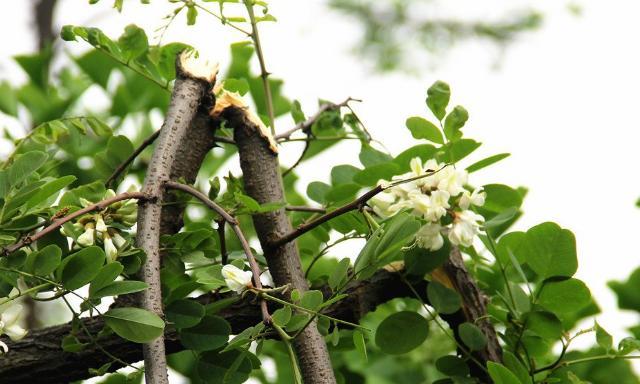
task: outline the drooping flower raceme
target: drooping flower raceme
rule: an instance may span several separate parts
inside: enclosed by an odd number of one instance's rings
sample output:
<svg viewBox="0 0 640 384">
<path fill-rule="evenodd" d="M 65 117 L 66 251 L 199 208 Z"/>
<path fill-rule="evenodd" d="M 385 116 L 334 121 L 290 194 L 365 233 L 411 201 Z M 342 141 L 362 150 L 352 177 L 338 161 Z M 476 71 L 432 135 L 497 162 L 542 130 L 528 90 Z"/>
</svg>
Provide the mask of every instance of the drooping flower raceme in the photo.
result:
<svg viewBox="0 0 640 384">
<path fill-rule="evenodd" d="M 61 228 L 61 233 L 68 237 L 74 238 L 77 247 L 87 247 L 95 245 L 101 245 L 104 249 L 108 262 L 115 261 L 120 253 L 125 250 L 129 245 L 126 239 L 121 235 L 135 224 L 137 217 L 137 206 L 136 202 L 132 200 L 117 202 L 96 213 L 92 213 L 81 216 L 72 226 L 72 228 Z M 79 201 L 83 208 L 89 206 L 94 203 L 81 197 Z M 102 199 L 106 199 L 115 196 L 115 192 L 109 188 L 105 193 Z"/>
<path fill-rule="evenodd" d="M 236 292 L 237 293 L 241 293 L 245 290 L 252 285 L 252 275 L 251 271 L 245 271 L 231 264 L 226 264 L 228 265 L 224 265 L 221 272 L 226 284 L 228 288 Z"/>
<path fill-rule="evenodd" d="M 481 187 L 471 192 L 465 188 L 468 178 L 468 173 L 464 170 L 459 170 L 431 159 L 423 164 L 420 158 L 415 158 L 410 161 L 411 172 L 393 177 L 391 182 L 418 178 L 407 182 L 401 183 L 378 194 L 371 199 L 370 203 L 375 213 L 383 217 L 392 216 L 402 210 L 408 210 L 413 214 L 420 217 L 426 222 L 417 232 L 415 243 L 419 247 L 433 251 L 440 249 L 444 244 L 445 235 L 453 245 L 471 246 L 475 237 L 479 232 L 485 218 L 471 210 L 473 206 L 480 206 L 484 205 L 486 195 Z M 426 177 L 417 178 L 437 170 L 434 174 Z M 381 179 L 379 184 L 384 185 L 390 183 Z"/>
<path fill-rule="evenodd" d="M 10 337 L 14 341 L 22 339 L 28 332 L 20 326 L 20 320 L 22 313 L 22 306 L 18 304 L 12 304 L 2 311 L 0 318 L 0 334 L 4 334 Z M 0 347 L 4 353 L 8 352 L 8 346 L 4 343 L 0 341 Z"/>
</svg>

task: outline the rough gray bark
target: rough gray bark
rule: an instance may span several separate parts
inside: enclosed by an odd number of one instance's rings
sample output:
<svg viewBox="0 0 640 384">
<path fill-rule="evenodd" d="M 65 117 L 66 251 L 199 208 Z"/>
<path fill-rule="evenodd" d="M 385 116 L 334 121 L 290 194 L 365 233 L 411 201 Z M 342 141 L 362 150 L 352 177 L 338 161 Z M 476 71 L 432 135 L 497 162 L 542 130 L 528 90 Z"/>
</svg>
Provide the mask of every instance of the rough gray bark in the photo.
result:
<svg viewBox="0 0 640 384">
<path fill-rule="evenodd" d="M 216 74 L 207 74 L 205 78 L 185 66 L 187 58 L 183 53 L 177 60 L 176 68 L 177 76 L 171 98 L 171 102 L 157 142 L 143 186 L 142 192 L 155 198 L 140 204 L 138 215 L 138 230 L 136 240 L 137 246 L 146 253 L 146 260 L 142 267 L 142 279 L 150 287 L 141 293 L 141 306 L 163 317 L 160 271 L 161 264 L 159 246 L 161 230 L 169 231 L 176 228 L 180 215 L 180 208 L 166 209 L 163 216 L 162 205 L 165 201 L 163 183 L 177 174 L 181 174 L 197 154 L 193 154 L 187 144 L 192 127 L 198 127 L 200 123 L 196 119 L 203 96 L 208 93 L 212 86 L 212 81 Z M 168 384 L 164 338 L 161 336 L 155 340 L 142 346 L 145 363 L 145 376 L 147 384 Z"/>
<path fill-rule="evenodd" d="M 1 382 L 7 384 L 30 384 L 35 382 L 33 378 L 47 378 L 46 382 L 50 384 L 59 384 L 89 378 L 88 367 L 97 368 L 111 360 L 93 344 L 79 353 L 67 353 L 62 350 L 60 340 L 71 332 L 71 323 L 62 325 L 34 331 L 20 341 L 12 342 L 6 339 L 10 351 L 0 359 L 0 374 Z M 381 270 L 368 280 L 352 282 L 344 292 L 349 296 L 327 309 L 326 314 L 349 322 L 358 322 L 361 317 L 381 304 L 396 297 L 412 297 L 412 293 L 397 273 L 393 273 Z M 242 301 L 217 313 L 231 324 L 232 332 L 236 334 L 262 320 L 260 308 L 253 298 L 247 297 Z M 112 335 L 100 339 L 100 345 L 106 350 L 126 362 L 133 363 L 142 360 L 142 353 L 139 345 Z M 168 328 L 165 333 L 165 342 L 167 354 L 183 350 L 176 331 Z M 99 317 L 82 320 L 94 336 L 103 328 L 105 322 Z M 196 299 L 204 304 L 226 297 L 209 294 Z M 415 289 L 423 295 L 426 291 L 426 281 L 415 284 Z M 81 341 L 89 342 L 81 331 L 78 336 Z M 325 297 L 330 295 L 329 287 L 324 287 Z M 120 368 L 119 364 L 113 364 L 110 371 Z"/>
<path fill-rule="evenodd" d="M 462 310 L 467 321 L 472 323 L 479 327 L 480 329 L 487 338 L 487 346 L 482 350 L 473 353 L 485 366 L 487 361 L 502 362 L 502 350 L 496 332 L 487 315 L 487 298 L 477 285 L 474 278 L 470 274 L 466 268 L 459 249 L 455 246 L 451 252 L 448 260 L 443 264 L 442 268 L 449 279 L 453 288 L 460 294 L 462 301 Z M 476 366 L 472 366 L 474 376 L 489 379 L 484 371 Z"/>
<path fill-rule="evenodd" d="M 265 135 L 265 128 L 257 125 L 255 118 L 251 118 L 243 105 L 232 104 L 218 112 L 234 130 L 234 139 L 238 148 L 246 193 L 261 204 L 284 201 L 284 193 L 278 158 L 272 143 Z M 293 230 L 284 208 L 278 210 L 253 216 L 254 225 L 271 273 L 277 286 L 290 284 L 291 288 L 303 292 L 308 290 L 308 284 L 304 276 L 296 243 L 291 242 L 277 246 L 271 246 L 277 239 Z M 305 384 L 330 384 L 336 382 L 326 344 L 314 321 L 294 340 L 294 345 Z"/>
</svg>

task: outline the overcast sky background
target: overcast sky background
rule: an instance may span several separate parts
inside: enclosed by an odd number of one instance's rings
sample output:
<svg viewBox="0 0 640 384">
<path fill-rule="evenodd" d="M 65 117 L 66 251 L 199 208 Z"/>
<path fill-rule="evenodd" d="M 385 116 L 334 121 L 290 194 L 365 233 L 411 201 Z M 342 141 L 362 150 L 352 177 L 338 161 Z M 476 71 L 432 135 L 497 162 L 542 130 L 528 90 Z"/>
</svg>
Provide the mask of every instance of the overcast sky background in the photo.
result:
<svg viewBox="0 0 640 384">
<path fill-rule="evenodd" d="M 483 19 L 532 2 L 546 17 L 542 29 L 523 35 L 502 53 L 491 44 L 475 40 L 457 46 L 433 61 L 418 66 L 425 68 L 420 74 L 377 74 L 370 71 L 371 65 L 351 52 L 362 30 L 349 18 L 327 9 L 323 0 L 271 0 L 271 11 L 280 21 L 260 25 L 268 69 L 276 76 L 285 79 L 285 95 L 300 100 L 307 115 L 315 111 L 317 97 L 341 102 L 347 95 L 365 100 L 354 106 L 371 132 L 395 154 L 414 144 L 403 123 L 409 115 L 431 116 L 424 103 L 427 87 L 437 79 L 447 81 L 452 87 L 452 103 L 464 105 L 470 113 L 465 134 L 485 144 L 463 166 L 495 153 L 511 152 L 513 156 L 495 166 L 473 174 L 470 181 L 476 185 L 494 182 L 530 188 L 524 206 L 525 214 L 515 227 L 522 230 L 544 221 L 554 221 L 576 233 L 580 266 L 577 276 L 587 282 L 604 311 L 597 320 L 619 340 L 627 335 L 625 328 L 638 322 L 635 314 L 616 311 L 615 298 L 605 284 L 612 279 L 625 279 L 640 263 L 638 243 L 640 232 L 640 211 L 633 206 L 640 193 L 640 180 L 638 176 L 640 127 L 636 115 L 640 86 L 638 45 L 640 2 L 619 0 L 578 2 L 584 10 L 579 18 L 568 11 L 566 1 L 462 0 L 439 2 L 433 13 Z M 117 37 L 129 22 L 146 28 L 150 37 L 173 6 L 156 0 L 153 6 L 140 6 L 137 1 L 126 1 L 123 15 L 111 10 L 112 0 L 104 0 L 91 7 L 83 0 L 62 0 L 56 14 L 55 25 L 74 24 L 100 27 L 110 36 Z M 8 57 L 35 50 L 35 37 L 31 29 L 31 1 L 7 2 L 0 13 L 0 78 L 20 82 L 24 77 Z M 192 44 L 204 54 L 220 61 L 223 68 L 228 61 L 228 44 L 243 37 L 224 28 L 212 18 L 202 13 L 197 26 L 187 27 L 181 17 L 168 31 L 163 41 L 182 41 Z M 338 150 L 306 165 L 300 185 L 303 189 L 310 180 L 329 178 L 329 164 L 357 162 L 357 145 L 341 144 Z M 292 145 L 283 150 L 283 162 L 295 160 L 300 150 Z M 89 46 L 82 42 L 64 44 L 64 49 L 79 53 Z M 276 123 L 280 131 L 292 126 L 291 119 L 287 116 Z"/>
</svg>

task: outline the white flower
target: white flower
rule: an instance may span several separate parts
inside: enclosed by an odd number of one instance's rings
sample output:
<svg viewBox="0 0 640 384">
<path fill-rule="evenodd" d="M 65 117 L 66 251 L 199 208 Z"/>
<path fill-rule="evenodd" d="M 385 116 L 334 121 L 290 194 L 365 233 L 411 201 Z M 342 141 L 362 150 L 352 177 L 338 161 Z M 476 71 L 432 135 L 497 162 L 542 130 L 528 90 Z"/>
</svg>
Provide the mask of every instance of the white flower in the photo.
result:
<svg viewBox="0 0 640 384">
<path fill-rule="evenodd" d="M 115 232 L 112 237 L 112 239 L 115 245 L 118 249 L 122 248 L 126 243 L 126 241 L 119 233 Z"/>
<path fill-rule="evenodd" d="M 439 176 L 438 189 L 447 191 L 451 196 L 456 196 L 466 190 L 462 187 L 467 183 L 468 174 L 466 171 L 454 169 L 453 167 L 447 167 L 438 173 Z"/>
<path fill-rule="evenodd" d="M 466 210 L 461 212 L 456 212 L 452 228 L 449 232 L 448 237 L 452 244 L 465 246 L 467 247 L 471 246 L 475 237 L 479 233 L 480 227 L 480 223 L 484 222 L 484 218 L 480 215 L 470 210 Z"/>
<path fill-rule="evenodd" d="M 386 217 L 391 216 L 397 212 L 389 209 L 396 201 L 396 198 L 391 192 L 383 191 L 374 196 L 370 201 L 370 205 L 371 205 L 375 213 L 382 217 Z"/>
<path fill-rule="evenodd" d="M 92 223 L 87 223 L 84 228 L 85 228 L 85 232 L 78 237 L 77 239 L 77 243 L 82 246 L 88 247 L 93 245 L 95 241 L 95 231 L 94 224 Z"/>
<path fill-rule="evenodd" d="M 467 210 L 472 205 L 477 206 L 481 206 L 485 204 L 486 193 L 484 192 L 482 187 L 481 187 L 474 190 L 471 194 L 465 190 L 462 194 L 459 201 L 459 205 L 463 210 Z"/>
<path fill-rule="evenodd" d="M 0 334 L 5 334 L 11 338 L 11 340 L 16 341 L 21 339 L 28 333 L 25 329 L 21 327 L 19 323 L 22 312 L 22 306 L 18 304 L 10 306 L 4 310 L 0 316 Z M 6 353 L 8 349 L 6 345 L 2 346 Z"/>
<path fill-rule="evenodd" d="M 102 215 L 99 215 L 99 214 L 95 216 L 95 222 L 96 220 L 95 229 L 101 234 L 103 234 L 107 232 L 107 227 L 103 219 Z"/>
<path fill-rule="evenodd" d="M 252 285 L 252 273 L 249 271 L 244 271 L 231 264 L 228 264 L 222 267 L 222 275 L 228 288 L 236 292 L 237 293 L 241 293 L 245 290 Z"/>
<path fill-rule="evenodd" d="M 416 234 L 416 243 L 419 247 L 433 251 L 439 250 L 443 246 L 444 242 L 443 236 L 441 234 L 441 225 L 437 223 L 430 223 L 422 226 Z"/>
<path fill-rule="evenodd" d="M 449 194 L 445 191 L 433 191 L 430 196 L 421 193 L 420 191 L 416 190 L 409 194 L 410 202 L 410 206 L 424 217 L 427 221 L 436 221 L 446 214 L 446 209 L 450 207 L 448 202 L 449 198 Z"/>
<path fill-rule="evenodd" d="M 104 236 L 103 240 L 104 244 L 104 250 L 106 255 L 107 263 L 111 263 L 117 259 L 118 251 L 116 247 L 113 242 L 112 238 L 109 236 L 107 232 L 105 232 L 103 236 Z"/>
<path fill-rule="evenodd" d="M 423 185 L 430 189 L 434 189 L 437 187 L 440 180 L 440 172 L 439 172 L 423 179 Z M 441 169 L 445 165 L 439 163 L 434 159 L 430 159 L 425 163 L 424 168 L 430 172 L 437 171 Z"/>
<path fill-rule="evenodd" d="M 112 189 L 107 189 L 103 197 L 103 199 L 106 199 L 115 197 L 116 195 L 115 191 Z"/>
<path fill-rule="evenodd" d="M 448 192 L 440 190 L 436 190 L 431 193 L 430 198 L 432 206 L 428 214 L 429 215 L 424 217 L 428 220 L 435 221 L 439 219 L 446 214 L 447 208 L 451 208 L 448 201 L 450 196 Z"/>
<path fill-rule="evenodd" d="M 274 284 L 273 278 L 269 270 L 265 270 L 265 271 L 261 273 L 260 278 L 261 284 L 264 286 L 275 287 L 275 282 Z"/>
</svg>

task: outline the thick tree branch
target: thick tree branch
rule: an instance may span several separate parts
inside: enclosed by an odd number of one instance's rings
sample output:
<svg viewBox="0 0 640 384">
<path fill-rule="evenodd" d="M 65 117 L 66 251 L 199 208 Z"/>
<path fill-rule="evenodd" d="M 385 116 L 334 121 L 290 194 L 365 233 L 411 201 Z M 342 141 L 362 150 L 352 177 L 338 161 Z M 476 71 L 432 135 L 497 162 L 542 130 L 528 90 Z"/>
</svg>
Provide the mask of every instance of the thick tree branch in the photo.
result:
<svg viewBox="0 0 640 384">
<path fill-rule="evenodd" d="M 189 150 L 182 145 L 188 140 L 191 128 L 196 125 L 198 109 L 204 96 L 210 92 L 218 69 L 198 62 L 184 52 L 177 58 L 176 67 L 177 76 L 172 94 L 169 108 L 166 115 L 143 187 L 143 192 L 156 198 L 141 204 L 138 213 L 138 231 L 136 239 L 137 246 L 146 253 L 146 260 L 142 267 L 142 279 L 150 286 L 141 294 L 141 306 L 163 317 L 160 271 L 161 266 L 159 244 L 161 231 L 168 226 L 163 221 L 163 211 L 162 206 L 165 201 L 164 182 L 168 181 L 175 171 L 174 164 L 180 156 L 190 157 Z M 163 336 L 151 342 L 143 345 L 146 383 L 151 384 L 168 384 L 165 348 Z"/>
<path fill-rule="evenodd" d="M 462 301 L 462 306 L 467 321 L 472 323 L 479 327 L 488 340 L 487 346 L 482 350 L 476 352 L 475 355 L 480 361 L 486 364 L 487 361 L 502 362 L 502 350 L 495 330 L 488 317 L 486 308 L 488 300 L 486 296 L 477 285 L 476 281 L 466 268 L 459 248 L 455 247 L 451 251 L 449 259 L 441 266 L 453 287 L 460 294 Z M 480 375 L 479 370 L 476 374 Z"/>
<path fill-rule="evenodd" d="M 185 192 L 195 197 L 223 218 L 225 222 L 231 226 L 239 241 L 248 260 L 252 273 L 254 286 L 259 289 L 263 289 L 260 277 L 261 273 L 260 268 L 254 256 L 250 246 L 239 225 L 238 221 L 217 204 L 211 200 L 204 194 L 191 186 L 171 181 L 168 181 L 164 184 L 169 188 Z M 269 324 L 271 321 L 271 317 L 268 311 L 266 300 L 261 300 L 261 307 L 264 324 Z M 223 233 L 220 238 L 225 238 Z"/>
<path fill-rule="evenodd" d="M 238 149 L 246 193 L 261 204 L 284 201 L 284 192 L 275 142 L 257 116 L 252 114 L 242 100 L 228 98 L 224 104 L 217 105 L 213 112 L 226 120 L 228 125 L 234 129 L 234 136 Z M 308 289 L 308 284 L 304 276 L 296 244 L 291 242 L 275 247 L 271 246 L 274 240 L 293 230 L 284 208 L 274 211 L 253 215 L 253 222 L 270 270 L 276 284 L 280 286 L 290 284 L 292 288 L 303 292 Z M 326 344 L 314 321 L 294 340 L 294 345 L 304 379 L 306 384 L 332 384 L 336 382 Z"/>
<path fill-rule="evenodd" d="M 3 248 L 1 254 L 2 256 L 6 256 L 16 251 L 21 248 L 34 242 L 59 228 L 66 223 L 85 214 L 102 210 L 114 203 L 124 200 L 137 199 L 142 202 L 150 198 L 150 195 L 140 192 L 126 192 L 106 199 L 73 212 L 65 216 L 53 220 L 51 224 L 33 235 L 24 237 L 14 244 Z"/>
<path fill-rule="evenodd" d="M 48 384 L 62 384 L 91 377 L 87 368 L 92 367 L 97 368 L 111 360 L 99 349 L 93 345 L 89 345 L 79 353 L 64 352 L 61 347 L 61 339 L 72 331 L 71 323 L 34 331 L 20 341 L 14 342 L 5 339 L 9 347 L 9 352 L 0 358 L 0 376 L 4 384 L 32 384 L 35 377 L 45 378 Z M 397 297 L 413 297 L 411 292 L 398 274 L 381 270 L 368 280 L 353 282 L 344 290 L 348 296 L 325 311 L 327 315 L 351 322 L 356 322 L 367 313 L 373 310 L 380 304 Z M 251 297 L 247 298 L 216 313 L 231 324 L 233 335 L 261 321 L 261 312 L 259 307 Z M 139 344 L 129 342 L 113 334 L 99 339 L 101 347 L 128 363 L 134 363 L 143 359 Z M 167 354 L 183 350 L 176 331 L 169 326 L 165 332 L 165 342 Z M 90 332 L 95 335 L 103 328 L 105 322 L 99 317 L 83 320 Z M 230 296 L 209 294 L 196 299 L 204 304 Z M 426 282 L 415 283 L 414 288 L 423 296 L 426 291 Z M 87 342 L 86 336 L 81 331 L 77 336 L 82 342 Z M 327 286 L 321 289 L 328 298 L 331 292 Z M 121 367 L 115 364 L 109 369 L 113 371 Z M 464 316 L 457 314 L 458 321 L 464 321 Z"/>
</svg>

